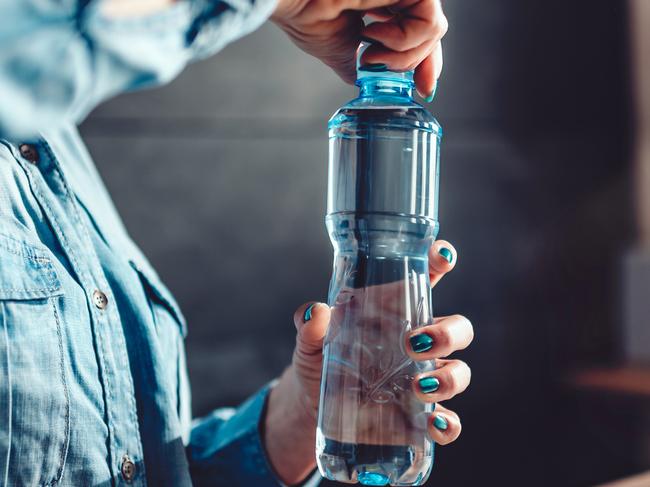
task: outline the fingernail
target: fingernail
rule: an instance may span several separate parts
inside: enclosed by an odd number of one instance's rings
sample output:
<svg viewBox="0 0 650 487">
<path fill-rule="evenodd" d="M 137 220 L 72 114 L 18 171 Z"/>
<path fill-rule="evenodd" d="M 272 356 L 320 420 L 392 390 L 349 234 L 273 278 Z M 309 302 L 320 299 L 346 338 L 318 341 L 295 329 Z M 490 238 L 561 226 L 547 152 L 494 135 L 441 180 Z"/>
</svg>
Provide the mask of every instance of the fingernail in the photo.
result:
<svg viewBox="0 0 650 487">
<path fill-rule="evenodd" d="M 453 254 L 450 249 L 443 247 L 439 249 L 439 254 L 444 258 L 451 264 L 453 260 Z"/>
<path fill-rule="evenodd" d="M 305 311 L 303 319 L 304 322 L 308 322 L 312 317 L 312 311 L 314 307 L 315 307 L 317 303 L 312 303 Z"/>
<path fill-rule="evenodd" d="M 438 390 L 440 383 L 438 379 L 434 377 L 425 377 L 418 380 L 419 386 L 422 392 L 427 393 L 432 393 Z"/>
<path fill-rule="evenodd" d="M 375 40 L 368 37 L 362 35 L 361 37 L 360 35 L 360 40 L 367 43 L 372 44 L 376 42 Z"/>
<path fill-rule="evenodd" d="M 432 91 L 430 95 L 423 100 L 428 103 L 429 103 L 433 101 L 437 88 L 437 80 L 434 84 Z"/>
<path fill-rule="evenodd" d="M 447 421 L 444 417 L 440 415 L 436 415 L 433 422 L 434 426 L 438 429 L 442 431 L 443 431 L 447 430 L 448 426 L 448 422 Z"/>
<path fill-rule="evenodd" d="M 417 353 L 421 353 L 430 350 L 433 346 L 433 340 L 428 334 L 422 333 L 417 335 L 411 336 L 409 340 L 412 350 Z"/>
<path fill-rule="evenodd" d="M 380 72 L 387 71 L 387 65 L 382 63 L 370 63 L 372 64 L 368 64 L 362 65 L 358 68 L 363 71 L 374 72 Z"/>
</svg>

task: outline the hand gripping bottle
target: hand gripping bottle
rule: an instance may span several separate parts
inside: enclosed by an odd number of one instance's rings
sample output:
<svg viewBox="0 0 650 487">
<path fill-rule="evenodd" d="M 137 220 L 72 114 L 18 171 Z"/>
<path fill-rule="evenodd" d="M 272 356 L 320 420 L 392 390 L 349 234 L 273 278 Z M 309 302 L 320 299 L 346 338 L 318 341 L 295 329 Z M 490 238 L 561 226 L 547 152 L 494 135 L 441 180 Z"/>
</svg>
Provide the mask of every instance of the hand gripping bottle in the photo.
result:
<svg viewBox="0 0 650 487">
<path fill-rule="evenodd" d="M 329 121 L 329 149 L 328 194 L 326 224 L 335 252 L 329 296 L 333 316 L 325 339 L 316 449 L 320 473 L 329 479 L 350 483 L 402 486 L 421 485 L 426 481 L 433 465 L 434 446 L 427 433 L 427 421 L 434 407 L 418 400 L 412 390 L 414 375 L 434 368 L 433 362 L 413 362 L 405 352 L 409 331 L 433 322 L 428 265 L 428 252 L 438 232 L 437 208 L 441 127 L 430 113 L 412 98 L 414 85 L 412 72 L 367 71 L 357 67 L 360 95 L 338 110 Z"/>
</svg>

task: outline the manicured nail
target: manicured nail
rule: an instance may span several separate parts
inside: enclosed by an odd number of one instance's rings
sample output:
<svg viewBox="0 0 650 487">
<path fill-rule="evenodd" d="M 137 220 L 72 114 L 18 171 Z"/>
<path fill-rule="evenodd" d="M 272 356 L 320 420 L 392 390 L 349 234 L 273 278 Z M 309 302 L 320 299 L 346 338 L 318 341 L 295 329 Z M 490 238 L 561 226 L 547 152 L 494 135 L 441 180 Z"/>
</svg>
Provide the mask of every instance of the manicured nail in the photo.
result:
<svg viewBox="0 0 650 487">
<path fill-rule="evenodd" d="M 447 430 L 448 426 L 448 422 L 447 421 L 444 417 L 440 415 L 436 415 L 433 422 L 434 426 L 438 429 L 442 431 L 443 431 Z"/>
<path fill-rule="evenodd" d="M 433 340 L 428 334 L 422 333 L 417 335 L 411 336 L 409 340 L 412 350 L 417 353 L 421 353 L 430 350 L 433 346 Z"/>
<path fill-rule="evenodd" d="M 453 260 L 453 254 L 450 249 L 443 247 L 439 249 L 439 254 L 444 258 L 451 264 Z"/>
<path fill-rule="evenodd" d="M 434 377 L 425 377 L 420 379 L 419 379 L 418 383 L 420 388 L 422 392 L 427 393 L 432 393 L 438 390 L 440 383 L 438 379 Z"/>
<path fill-rule="evenodd" d="M 373 63 L 369 64 L 366 64 L 359 67 L 359 69 L 363 71 L 374 72 L 380 72 L 387 71 L 387 65 L 382 63 Z"/>
<path fill-rule="evenodd" d="M 437 80 L 434 84 L 433 89 L 430 95 L 423 100 L 428 103 L 429 103 L 433 101 L 437 88 Z"/>
<path fill-rule="evenodd" d="M 312 303 L 305 311 L 303 320 L 304 322 L 308 322 L 312 317 L 312 311 L 314 307 L 315 307 L 317 303 Z"/>
</svg>

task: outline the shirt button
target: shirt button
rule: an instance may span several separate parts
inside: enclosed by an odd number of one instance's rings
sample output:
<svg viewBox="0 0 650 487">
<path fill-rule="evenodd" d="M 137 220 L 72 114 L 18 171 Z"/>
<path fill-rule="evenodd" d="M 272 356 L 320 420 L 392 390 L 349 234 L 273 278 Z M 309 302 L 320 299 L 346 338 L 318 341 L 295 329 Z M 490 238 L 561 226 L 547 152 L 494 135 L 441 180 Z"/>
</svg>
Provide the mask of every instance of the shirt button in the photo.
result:
<svg viewBox="0 0 650 487">
<path fill-rule="evenodd" d="M 93 300 L 94 304 L 97 308 L 102 310 L 106 308 L 108 304 L 108 299 L 106 295 L 101 291 L 96 289 L 93 293 Z"/>
<path fill-rule="evenodd" d="M 122 459 L 121 472 L 122 476 L 127 482 L 131 481 L 134 477 L 136 472 L 136 467 L 135 465 L 128 455 L 124 455 Z"/>
<path fill-rule="evenodd" d="M 39 154 L 37 150 L 33 145 L 27 144 L 21 144 L 19 148 L 21 154 L 25 159 L 34 164 L 38 163 L 39 159 Z"/>
</svg>

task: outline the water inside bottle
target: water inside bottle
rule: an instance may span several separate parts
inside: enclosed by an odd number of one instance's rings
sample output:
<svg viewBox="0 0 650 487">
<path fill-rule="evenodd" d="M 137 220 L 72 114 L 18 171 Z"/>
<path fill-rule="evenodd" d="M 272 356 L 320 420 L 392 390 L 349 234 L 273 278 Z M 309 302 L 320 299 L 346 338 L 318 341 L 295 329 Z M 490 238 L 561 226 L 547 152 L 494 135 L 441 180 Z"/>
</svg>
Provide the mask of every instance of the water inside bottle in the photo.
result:
<svg viewBox="0 0 650 487">
<path fill-rule="evenodd" d="M 332 314 L 323 350 L 323 365 L 317 437 L 317 458 L 320 472 L 329 479 L 349 483 L 402 486 L 423 485 L 432 469 L 434 446 L 427 433 L 427 424 L 434 406 L 419 400 L 412 388 L 418 374 L 433 369 L 433 362 L 410 360 L 406 351 L 407 337 L 414 328 L 433 323 L 428 268 L 428 251 L 437 234 L 438 162 L 441 127 L 428 110 L 413 100 L 413 73 L 368 72 L 358 67 L 359 96 L 339 109 L 329 121 L 329 150 L 327 226 L 334 249 L 334 264 L 328 301 Z"/>
<path fill-rule="evenodd" d="M 427 435 L 427 420 L 434 407 L 418 400 L 412 390 L 413 379 L 418 374 L 433 368 L 431 361 L 413 362 L 405 352 L 406 336 L 413 328 L 427 324 L 431 321 L 427 250 L 433 238 L 435 225 L 401 215 L 360 215 L 341 214 L 328 217 L 328 227 L 337 251 L 330 295 L 332 315 L 323 353 L 324 365 L 321 401 L 329 407 L 322 408 L 317 435 L 317 453 L 319 466 L 328 478 L 343 482 L 358 482 L 365 485 L 418 485 L 429 475 L 433 462 L 433 445 Z"/>
<path fill-rule="evenodd" d="M 320 462 L 328 477 L 345 482 L 358 482 L 364 485 L 374 486 L 395 485 L 417 485 L 428 475 L 433 462 L 424 449 L 410 445 L 378 445 L 343 443 L 325 437 L 320 429 L 317 432 L 317 444 Z"/>
</svg>

